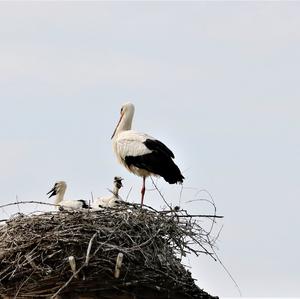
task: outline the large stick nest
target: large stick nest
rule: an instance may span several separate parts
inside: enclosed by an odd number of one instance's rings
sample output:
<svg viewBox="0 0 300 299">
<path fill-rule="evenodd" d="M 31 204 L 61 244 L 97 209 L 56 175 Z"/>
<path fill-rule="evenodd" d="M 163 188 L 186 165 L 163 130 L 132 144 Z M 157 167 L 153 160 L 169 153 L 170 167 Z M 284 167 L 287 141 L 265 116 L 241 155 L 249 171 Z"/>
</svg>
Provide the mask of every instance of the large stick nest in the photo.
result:
<svg viewBox="0 0 300 299">
<path fill-rule="evenodd" d="M 193 216 L 189 216 L 185 211 L 156 211 L 152 209 L 142 209 L 135 206 L 123 206 L 117 208 L 105 209 L 95 212 L 81 210 L 71 211 L 58 211 L 29 215 L 17 214 L 0 227 L 0 294 L 18 297 L 40 297 L 53 298 L 58 294 L 62 294 L 71 290 L 80 293 L 84 290 L 97 291 L 112 289 L 122 291 L 133 291 L 135 286 L 148 288 L 163 292 L 172 298 L 173 294 L 178 293 L 183 295 L 179 298 L 204 298 L 210 296 L 197 287 L 189 272 L 181 263 L 182 256 L 192 252 L 196 254 L 204 253 L 211 255 L 210 250 L 212 245 L 207 231 L 202 228 Z M 120 252 L 124 255 L 119 278 L 114 278 L 116 259 Z M 71 270 L 69 259 L 70 255 L 74 257 L 76 262 L 76 270 Z"/>
</svg>

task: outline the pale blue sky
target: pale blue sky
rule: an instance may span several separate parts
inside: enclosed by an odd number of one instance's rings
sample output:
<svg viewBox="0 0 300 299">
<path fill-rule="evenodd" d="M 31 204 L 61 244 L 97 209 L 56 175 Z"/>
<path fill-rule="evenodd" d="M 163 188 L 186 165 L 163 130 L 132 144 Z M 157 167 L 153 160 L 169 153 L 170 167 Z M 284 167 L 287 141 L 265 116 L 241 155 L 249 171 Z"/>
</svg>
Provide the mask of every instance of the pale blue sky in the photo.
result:
<svg viewBox="0 0 300 299">
<path fill-rule="evenodd" d="M 220 224 L 224 226 L 219 242 L 219 255 L 239 284 L 244 296 L 300 296 L 299 279 L 300 242 L 299 238 L 300 158 L 300 75 L 300 2 L 156 2 L 152 3 L 98 2 L 9 3 L 0 2 L 0 82 L 1 98 L 0 121 L 0 169 L 1 203 L 13 202 L 17 194 L 19 200 L 38 200 L 50 202 L 45 194 L 56 180 L 67 180 L 69 198 L 90 198 L 91 191 L 96 195 L 106 195 L 115 174 L 125 178 L 123 196 L 133 187 L 129 200 L 138 202 L 141 179 L 130 174 L 117 163 L 112 151 L 110 138 L 119 116 L 120 105 L 130 99 L 136 106 L 134 128 L 157 137 L 168 145 L 175 153 L 176 161 L 186 176 L 182 202 L 194 199 L 197 189 L 207 189 L 213 196 L 220 214 L 226 216 Z M 238 296 L 237 292 L 229 278 L 218 264 L 205 257 L 191 258 L 192 272 L 200 287 L 216 296 Z M 159 185 L 169 202 L 178 203 L 180 186 L 172 186 L 159 179 Z M 154 192 L 147 192 L 145 203 L 159 207 L 164 204 Z M 182 204 L 192 212 L 203 212 L 200 204 Z M 1 219 L 13 211 L 1 211 Z"/>
</svg>

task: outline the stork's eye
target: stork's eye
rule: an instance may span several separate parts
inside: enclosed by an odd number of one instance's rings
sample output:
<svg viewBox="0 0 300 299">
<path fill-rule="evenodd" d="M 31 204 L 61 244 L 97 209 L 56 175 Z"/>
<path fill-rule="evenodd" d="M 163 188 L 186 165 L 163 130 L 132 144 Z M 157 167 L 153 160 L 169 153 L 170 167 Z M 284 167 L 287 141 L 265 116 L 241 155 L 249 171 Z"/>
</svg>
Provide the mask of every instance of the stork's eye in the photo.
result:
<svg viewBox="0 0 300 299">
<path fill-rule="evenodd" d="M 122 113 L 124 109 L 122 106 L 120 113 Z"/>
</svg>

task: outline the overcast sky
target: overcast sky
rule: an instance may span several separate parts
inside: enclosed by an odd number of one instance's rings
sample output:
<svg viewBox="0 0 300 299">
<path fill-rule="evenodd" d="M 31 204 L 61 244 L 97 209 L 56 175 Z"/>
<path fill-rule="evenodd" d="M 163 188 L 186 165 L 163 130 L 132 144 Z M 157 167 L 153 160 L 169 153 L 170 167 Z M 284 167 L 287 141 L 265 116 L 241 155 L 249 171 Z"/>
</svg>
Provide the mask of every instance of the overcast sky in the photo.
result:
<svg viewBox="0 0 300 299">
<path fill-rule="evenodd" d="M 17 195 L 19 200 L 36 200 L 50 202 L 45 195 L 57 179 L 68 182 L 67 197 L 90 199 L 92 191 L 95 196 L 107 195 L 115 174 L 124 177 L 124 187 L 121 191 L 124 198 L 132 186 L 130 201 L 139 202 L 142 180 L 126 171 L 116 160 L 112 151 L 110 138 L 118 119 L 121 104 L 129 100 L 137 106 L 133 128 L 159 138 L 174 151 L 177 163 L 186 178 L 180 204 L 193 213 L 207 211 L 206 207 L 198 203 L 185 203 L 196 198 L 208 198 L 204 192 L 196 196 L 197 190 L 206 189 L 213 195 L 219 213 L 225 217 L 218 225 L 224 225 L 218 244 L 218 254 L 238 283 L 244 296 L 300 296 L 299 280 L 300 242 L 299 238 L 300 176 L 300 2 L 211 2 L 97 3 L 63 2 L 44 3 L 0 2 L 0 171 L 1 203 L 14 202 Z M 207 257 L 190 258 L 191 270 L 199 286 L 215 296 L 238 296 L 237 290 L 220 265 Z M 181 188 L 159 180 L 158 184 L 168 201 L 178 205 Z M 155 192 L 147 192 L 144 203 L 162 208 L 163 202 Z M 0 210 L 1 218 L 6 218 L 15 210 Z M 152 188 L 150 180 L 146 184 Z"/>
</svg>

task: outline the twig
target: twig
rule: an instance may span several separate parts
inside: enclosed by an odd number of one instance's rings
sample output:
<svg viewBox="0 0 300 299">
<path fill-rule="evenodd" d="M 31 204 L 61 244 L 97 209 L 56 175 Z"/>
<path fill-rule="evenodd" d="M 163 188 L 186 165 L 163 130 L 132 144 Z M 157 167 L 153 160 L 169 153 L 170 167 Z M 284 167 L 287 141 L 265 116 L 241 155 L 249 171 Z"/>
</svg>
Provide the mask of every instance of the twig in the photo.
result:
<svg viewBox="0 0 300 299">
<path fill-rule="evenodd" d="M 116 261 L 114 276 L 115 278 L 119 278 L 120 274 L 120 270 L 122 265 L 123 257 L 124 256 L 123 253 L 118 253 Z"/>
<path fill-rule="evenodd" d="M 34 272 L 33 270 L 30 275 L 22 282 L 17 291 L 14 297 L 14 299 L 18 298 L 18 295 L 20 291 L 25 284 L 31 277 Z"/>
<path fill-rule="evenodd" d="M 155 184 L 153 179 L 152 176 L 150 176 L 152 183 L 156 189 L 163 200 L 167 206 L 171 209 L 173 209 L 171 207 L 165 199 L 161 192 L 158 188 L 156 184 Z"/>
<path fill-rule="evenodd" d="M 19 204 L 17 204 L 18 209 L 19 213 L 21 213 L 20 210 Z M 18 199 L 18 195 L 16 195 L 16 202 L 19 203 Z"/>
<path fill-rule="evenodd" d="M 176 217 L 177 217 L 181 218 L 179 217 L 192 218 L 196 217 L 201 218 L 224 218 L 224 216 L 218 215 L 207 215 L 203 214 L 195 215 L 197 214 L 193 215 L 195 214 L 188 215 L 190 214 L 186 215 L 176 215 Z"/>
<path fill-rule="evenodd" d="M 93 241 L 97 235 L 97 231 L 91 238 L 89 242 L 89 244 L 87 250 L 85 262 L 85 265 L 88 266 L 89 261 L 90 257 L 90 253 Z"/>
<path fill-rule="evenodd" d="M 74 257 L 75 256 L 69 256 L 68 259 L 71 269 L 73 273 L 74 275 L 75 273 L 74 277 L 78 279 L 78 275 L 76 273 L 76 261 Z"/>
<path fill-rule="evenodd" d="M 213 251 L 215 256 L 216 256 L 217 261 L 221 264 L 222 267 L 228 275 L 236 287 L 239 293 L 240 297 L 242 297 L 242 293 L 240 288 L 236 281 L 233 277 L 232 275 L 227 268 L 223 263 L 213 248 L 212 249 Z"/>
<path fill-rule="evenodd" d="M 91 201 L 93 204 L 94 200 L 93 191 L 92 193 L 91 191 Z"/>
<path fill-rule="evenodd" d="M 16 202 L 2 205 L 1 204 L 0 208 L 2 208 L 14 205 L 25 204 L 38 204 L 52 206 L 59 206 L 59 205 L 48 203 L 36 201 L 20 201 Z"/>
<path fill-rule="evenodd" d="M 88 249 L 87 247 L 86 259 L 82 266 L 74 273 L 73 274 L 63 286 L 59 288 L 59 290 L 49 299 L 54 299 L 62 290 L 66 288 L 73 279 L 74 278 L 76 278 L 81 270 L 85 267 L 89 265 L 88 264 L 90 257 L 90 253 L 92 245 L 92 243 L 97 234 L 97 231 L 92 237 L 89 242 Z"/>
<path fill-rule="evenodd" d="M 73 279 L 73 278 L 77 276 L 81 270 L 85 267 L 85 263 L 74 273 L 73 274 L 63 286 L 59 288 L 57 292 L 53 295 L 52 295 L 50 299 L 55 299 L 58 294 L 69 285 L 69 284 Z"/>
<path fill-rule="evenodd" d="M 133 187 L 131 186 L 128 192 L 126 197 L 126 201 L 128 201 L 128 199 Z"/>
</svg>

